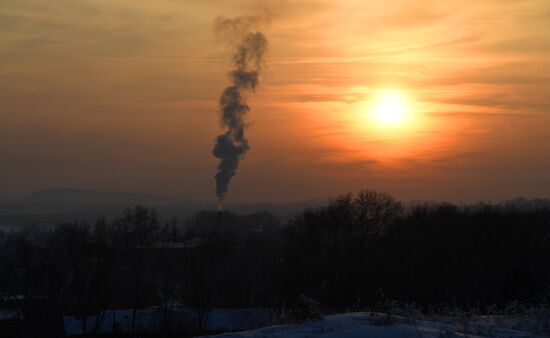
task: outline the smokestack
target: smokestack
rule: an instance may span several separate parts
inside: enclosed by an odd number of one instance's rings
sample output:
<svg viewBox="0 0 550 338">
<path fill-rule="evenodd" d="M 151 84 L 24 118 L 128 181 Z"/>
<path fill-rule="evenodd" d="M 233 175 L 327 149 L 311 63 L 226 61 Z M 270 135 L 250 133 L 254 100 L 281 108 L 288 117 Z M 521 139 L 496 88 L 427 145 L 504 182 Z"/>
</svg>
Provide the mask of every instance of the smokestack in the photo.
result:
<svg viewBox="0 0 550 338">
<path fill-rule="evenodd" d="M 245 115 L 250 109 L 246 102 L 245 92 L 254 92 L 258 85 L 263 59 L 268 47 L 268 43 L 262 32 L 252 30 L 262 19 L 256 16 L 246 16 L 248 17 L 225 18 L 219 17 L 215 24 L 215 31 L 220 35 L 231 41 L 233 70 L 228 73 L 231 83 L 223 92 L 219 100 L 220 108 L 220 123 L 225 132 L 217 137 L 215 145 L 212 152 L 214 156 L 220 159 L 217 172 L 215 176 L 216 184 L 216 194 L 218 201 L 218 210 L 221 210 L 232 177 L 236 175 L 239 163 L 250 147 L 245 135 L 246 124 L 244 120 Z"/>
<path fill-rule="evenodd" d="M 218 210 L 217 213 L 217 227 L 218 229 L 221 228 L 221 224 L 222 216 L 223 212 L 220 210 Z"/>
</svg>

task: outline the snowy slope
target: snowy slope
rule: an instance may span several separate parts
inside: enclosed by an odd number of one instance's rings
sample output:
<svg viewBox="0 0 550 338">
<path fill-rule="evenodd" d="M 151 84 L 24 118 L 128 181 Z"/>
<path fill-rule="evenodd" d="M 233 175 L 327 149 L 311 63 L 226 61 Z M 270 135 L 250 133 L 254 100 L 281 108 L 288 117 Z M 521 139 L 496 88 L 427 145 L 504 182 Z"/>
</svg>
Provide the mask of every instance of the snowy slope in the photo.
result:
<svg viewBox="0 0 550 338">
<path fill-rule="evenodd" d="M 256 328 L 261 326 L 268 322 L 273 323 L 260 310 L 252 308 L 239 308 L 237 309 L 228 308 L 224 309 L 212 309 L 209 316 L 207 327 L 209 331 L 221 332 L 226 331 L 246 330 Z M 169 328 L 175 332 L 184 332 L 193 328 L 196 323 L 195 313 L 191 310 L 187 309 L 171 309 L 166 315 L 161 309 L 155 308 L 141 309 L 137 311 L 137 324 L 136 331 L 143 333 L 152 333 L 161 332 L 163 320 L 168 320 Z M 116 310 L 107 310 L 96 325 L 96 316 L 91 316 L 87 318 L 87 327 L 90 332 L 97 324 L 97 333 L 102 334 L 117 333 L 131 333 L 133 309 L 118 309 Z M 66 333 L 70 335 L 82 335 L 82 321 L 78 318 L 74 316 L 63 316 L 63 320 Z"/>
<path fill-rule="evenodd" d="M 431 321 L 423 321 L 397 320 L 391 325 L 374 325 L 373 317 L 366 313 L 352 313 L 340 315 L 326 316 L 322 320 L 294 325 L 273 326 L 249 331 L 234 333 L 226 333 L 216 337 L 221 338 L 311 338 L 315 337 L 330 338 L 339 338 L 348 337 L 352 338 L 367 337 L 378 338 L 401 337 L 434 337 L 439 338 L 450 337 L 542 337 L 530 332 L 510 328 L 514 325 L 496 326 L 496 322 L 486 321 L 483 325 L 479 322 L 467 324 L 453 324 Z M 464 335 L 464 325 L 467 326 L 468 334 Z"/>
</svg>

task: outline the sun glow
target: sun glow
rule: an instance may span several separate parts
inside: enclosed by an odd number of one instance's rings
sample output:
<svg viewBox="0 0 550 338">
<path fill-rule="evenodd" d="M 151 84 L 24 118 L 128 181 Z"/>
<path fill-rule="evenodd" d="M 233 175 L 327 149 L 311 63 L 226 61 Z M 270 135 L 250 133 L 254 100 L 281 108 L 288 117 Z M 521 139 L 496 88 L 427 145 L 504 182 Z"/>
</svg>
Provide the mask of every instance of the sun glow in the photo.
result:
<svg viewBox="0 0 550 338">
<path fill-rule="evenodd" d="M 401 92 L 394 90 L 383 90 L 378 93 L 369 110 L 369 113 L 374 121 L 380 126 L 391 127 L 403 126 L 409 118 L 410 110 L 406 97 Z"/>
<path fill-rule="evenodd" d="M 368 99 L 357 103 L 350 109 L 347 121 L 347 126 L 351 136 L 344 141 L 346 147 L 371 159 L 375 159 L 378 164 L 390 165 L 395 159 L 398 166 L 401 159 L 413 156 L 419 158 L 429 153 L 434 146 L 442 144 L 434 141 L 433 134 L 429 134 L 434 129 L 434 121 L 428 117 L 435 108 L 425 103 L 422 96 L 417 92 L 411 90 L 394 88 L 367 89 L 359 88 L 364 91 Z"/>
</svg>

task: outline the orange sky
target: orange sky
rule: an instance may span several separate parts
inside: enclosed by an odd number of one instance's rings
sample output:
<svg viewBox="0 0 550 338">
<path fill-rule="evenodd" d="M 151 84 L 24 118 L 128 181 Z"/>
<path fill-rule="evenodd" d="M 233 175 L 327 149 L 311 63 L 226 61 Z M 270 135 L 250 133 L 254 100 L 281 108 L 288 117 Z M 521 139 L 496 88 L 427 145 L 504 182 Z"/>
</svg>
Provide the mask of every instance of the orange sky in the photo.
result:
<svg viewBox="0 0 550 338">
<path fill-rule="evenodd" d="M 515 197 L 550 197 L 550 1 L 468 1 L 287 1 L 71 0 L 3 0 L 0 6 L 0 181 L 1 194 L 23 194 L 46 188 L 81 188 L 161 194 L 212 200 L 217 159 L 211 155 L 214 139 L 219 133 L 217 99 L 228 82 L 226 74 L 230 69 L 228 51 L 212 32 L 214 19 L 220 15 L 228 16 L 272 13 L 272 19 L 262 29 L 271 43 L 261 90 L 249 97 L 250 108 L 248 136 L 251 147 L 231 184 L 227 201 L 279 201 L 331 196 L 347 191 L 368 188 L 387 191 L 402 199 L 427 199 L 461 201 L 498 200 Z M 410 115 L 409 122 L 389 128 L 371 118 L 373 103 L 381 90 L 398 91 L 406 100 Z"/>
</svg>

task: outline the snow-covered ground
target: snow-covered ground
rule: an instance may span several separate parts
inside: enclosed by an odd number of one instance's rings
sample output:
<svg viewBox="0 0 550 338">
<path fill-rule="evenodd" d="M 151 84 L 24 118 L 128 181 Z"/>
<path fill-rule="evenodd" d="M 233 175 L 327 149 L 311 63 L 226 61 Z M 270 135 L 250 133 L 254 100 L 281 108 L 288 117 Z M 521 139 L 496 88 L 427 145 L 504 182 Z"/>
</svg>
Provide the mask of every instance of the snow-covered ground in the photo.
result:
<svg viewBox="0 0 550 338">
<path fill-rule="evenodd" d="M 467 320 L 451 319 L 438 321 L 422 320 L 413 320 L 402 318 L 394 318 L 390 320 L 391 324 L 382 326 L 382 322 L 389 322 L 381 315 L 375 315 L 367 313 L 349 313 L 345 314 L 327 316 L 320 320 L 300 324 L 271 326 L 249 331 L 221 334 L 216 337 L 221 338 L 312 338 L 316 337 L 325 338 L 339 338 L 348 337 L 352 338 L 367 337 L 378 338 L 401 337 L 434 337 L 439 338 L 456 337 L 545 337 L 545 335 L 537 331 L 545 330 L 545 328 L 536 328 L 538 324 L 530 320 L 523 320 L 515 318 L 508 318 L 491 316 L 471 318 Z"/>
<path fill-rule="evenodd" d="M 11 309 L 0 308 L 0 320 L 14 320 L 23 319 L 23 316 L 15 310 Z"/>
<path fill-rule="evenodd" d="M 241 330 L 247 330 L 259 327 L 269 322 L 269 318 L 262 312 L 259 309 L 249 308 L 230 309 L 212 309 L 209 315 L 207 330 L 213 332 L 217 332 Z M 137 324 L 136 331 L 143 333 L 150 333 L 161 332 L 163 322 L 166 318 L 170 329 L 176 332 L 184 332 L 197 324 L 195 314 L 192 310 L 186 309 L 173 309 L 169 311 L 167 318 L 163 317 L 166 315 L 161 309 L 155 308 L 149 309 L 141 309 L 136 312 Z M 126 333 L 131 332 L 133 309 L 119 309 L 117 310 L 107 310 L 97 322 L 95 316 L 91 316 L 87 318 L 87 326 L 90 333 L 97 324 L 96 333 L 100 334 L 119 333 Z M 79 318 L 72 316 L 63 316 L 65 330 L 68 335 L 82 335 L 82 322 Z"/>
</svg>

